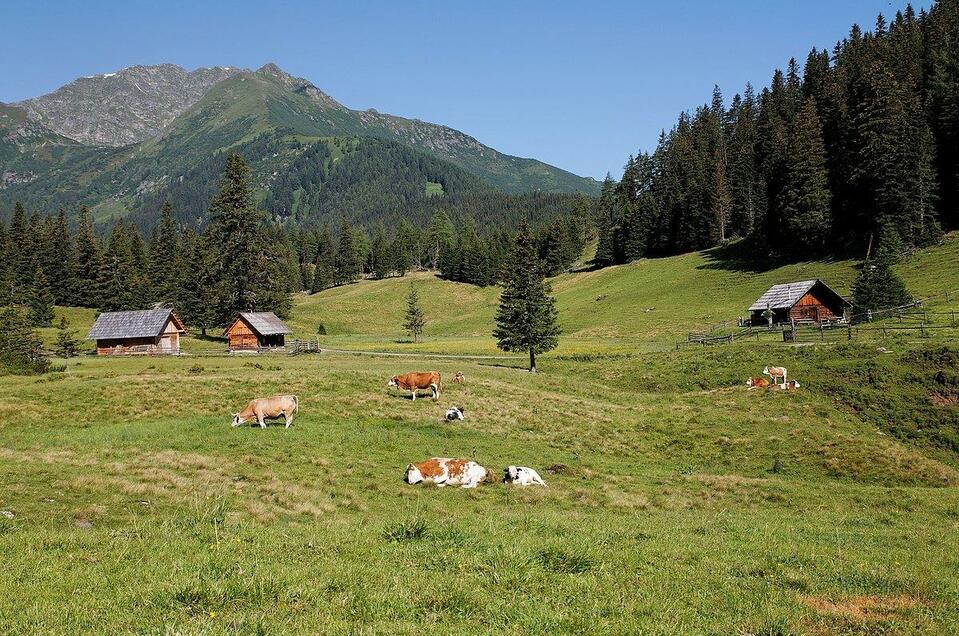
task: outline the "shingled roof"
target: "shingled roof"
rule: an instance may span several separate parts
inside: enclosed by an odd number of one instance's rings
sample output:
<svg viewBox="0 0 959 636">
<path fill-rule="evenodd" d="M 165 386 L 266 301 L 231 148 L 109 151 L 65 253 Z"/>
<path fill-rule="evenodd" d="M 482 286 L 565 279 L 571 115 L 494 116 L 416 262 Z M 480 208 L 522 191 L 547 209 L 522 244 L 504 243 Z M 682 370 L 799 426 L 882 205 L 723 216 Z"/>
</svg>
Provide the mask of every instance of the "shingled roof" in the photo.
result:
<svg viewBox="0 0 959 636">
<path fill-rule="evenodd" d="M 293 332 L 285 323 L 272 312 L 241 312 L 240 316 L 254 331 L 263 336 L 289 334 Z"/>
<path fill-rule="evenodd" d="M 819 279 L 808 280 L 775 285 L 771 287 L 750 307 L 748 311 L 760 311 L 768 308 L 772 310 L 792 308 L 801 298 L 818 284 L 827 290 L 845 303 L 845 299 L 839 294 L 830 288 Z"/>
<path fill-rule="evenodd" d="M 158 337 L 161 334 L 171 315 L 182 331 L 183 325 L 169 307 L 159 309 L 109 312 L 104 312 L 99 315 L 87 336 L 87 340 Z"/>
</svg>

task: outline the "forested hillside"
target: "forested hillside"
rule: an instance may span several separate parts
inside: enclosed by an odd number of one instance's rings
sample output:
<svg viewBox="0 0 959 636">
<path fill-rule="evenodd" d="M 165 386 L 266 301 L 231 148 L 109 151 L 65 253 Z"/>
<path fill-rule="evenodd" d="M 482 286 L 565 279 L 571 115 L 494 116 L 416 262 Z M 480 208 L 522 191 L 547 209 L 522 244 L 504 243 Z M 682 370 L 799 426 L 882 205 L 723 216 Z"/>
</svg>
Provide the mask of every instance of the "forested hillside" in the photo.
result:
<svg viewBox="0 0 959 636">
<path fill-rule="evenodd" d="M 675 126 L 663 134 L 655 150 L 628 159 L 621 181 L 604 183 L 599 224 L 598 265 L 626 262 L 645 255 L 681 253 L 717 245 L 735 237 L 749 237 L 758 257 L 770 260 L 830 254 L 862 258 L 883 225 L 891 226 L 909 248 L 937 242 L 942 232 L 959 226 L 959 1 L 944 0 L 917 14 L 910 6 L 888 22 L 881 15 L 871 33 L 856 26 L 830 51 L 812 49 L 803 65 L 793 59 L 757 94 L 749 84 L 727 104 L 718 86 L 710 103 L 681 114 Z"/>
</svg>

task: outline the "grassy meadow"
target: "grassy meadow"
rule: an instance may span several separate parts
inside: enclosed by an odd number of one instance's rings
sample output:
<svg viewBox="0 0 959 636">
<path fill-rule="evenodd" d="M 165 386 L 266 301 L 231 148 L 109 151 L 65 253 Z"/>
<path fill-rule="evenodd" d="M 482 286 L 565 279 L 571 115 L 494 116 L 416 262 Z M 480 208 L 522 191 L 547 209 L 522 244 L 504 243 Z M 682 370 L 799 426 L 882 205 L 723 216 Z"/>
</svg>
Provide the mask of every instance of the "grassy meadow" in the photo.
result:
<svg viewBox="0 0 959 636">
<path fill-rule="evenodd" d="M 523 360 L 478 357 L 497 354 L 489 335 L 497 292 L 415 275 L 429 320 L 426 343 L 408 345 L 399 327 L 408 280 L 367 281 L 298 299 L 290 324 L 301 338 L 325 324 L 324 346 L 408 352 L 410 357 L 348 354 L 105 359 L 84 356 L 45 376 L 0 376 L 0 633 L 5 634 L 445 634 L 727 634 L 776 636 L 808 634 L 956 634 L 959 630 L 959 358 L 955 342 L 891 337 L 883 341 L 801 346 L 753 343 L 674 351 L 671 340 L 698 325 L 737 316 L 768 284 L 818 275 L 845 292 L 855 273 L 852 262 L 795 264 L 762 273 L 735 269 L 727 256 L 705 253 L 561 276 L 553 281 L 566 334 L 558 351 L 543 357 L 535 376 L 519 368 Z M 536 467 L 550 485 L 546 490 L 485 483 L 475 490 L 410 486 L 401 481 L 406 464 L 432 456 L 471 457 L 500 473 L 508 463 Z M 959 240 L 953 235 L 944 246 L 912 256 L 899 268 L 917 295 L 959 287 Z M 299 395 L 301 411 L 294 427 L 230 428 L 230 418 L 249 398 L 283 392 Z M 447 378 L 441 400 L 413 400 L 384 386 L 394 373 L 435 368 Z M 784 364 L 803 387 L 794 393 L 746 391 L 744 380 L 768 364 Z M 64 307 L 73 327 L 85 334 L 94 312 Z M 191 337 L 186 352 L 214 354 L 223 344 Z M 465 408 L 465 422 L 444 423 L 441 413 L 452 404 Z M 477 354 L 461 358 L 424 358 L 425 352 Z M 461 369 L 468 380 L 462 387 L 449 381 Z"/>
</svg>

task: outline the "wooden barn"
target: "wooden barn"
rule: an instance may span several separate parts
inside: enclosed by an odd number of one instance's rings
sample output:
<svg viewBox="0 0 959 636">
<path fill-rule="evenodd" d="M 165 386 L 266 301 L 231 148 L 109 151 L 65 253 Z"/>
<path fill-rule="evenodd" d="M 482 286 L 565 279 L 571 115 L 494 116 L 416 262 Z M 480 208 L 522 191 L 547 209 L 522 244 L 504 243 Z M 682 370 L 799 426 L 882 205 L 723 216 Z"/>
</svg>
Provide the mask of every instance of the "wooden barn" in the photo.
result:
<svg viewBox="0 0 959 636">
<path fill-rule="evenodd" d="M 819 279 L 775 285 L 771 287 L 749 308 L 751 325 L 756 326 L 769 325 L 767 310 L 772 311 L 772 324 L 796 322 L 819 322 L 841 319 L 851 304 Z"/>
<path fill-rule="evenodd" d="M 158 355 L 162 354 L 177 355 L 180 351 L 180 336 L 186 333 L 185 327 L 179 317 L 169 308 L 147 310 L 107 312 L 99 314 L 86 339 L 96 341 L 96 350 L 98 355 Z"/>
<path fill-rule="evenodd" d="M 264 349 L 278 349 L 285 347 L 285 335 L 292 333 L 288 326 L 272 312 L 241 312 L 224 332 L 229 341 L 229 351 L 258 351 Z"/>
</svg>

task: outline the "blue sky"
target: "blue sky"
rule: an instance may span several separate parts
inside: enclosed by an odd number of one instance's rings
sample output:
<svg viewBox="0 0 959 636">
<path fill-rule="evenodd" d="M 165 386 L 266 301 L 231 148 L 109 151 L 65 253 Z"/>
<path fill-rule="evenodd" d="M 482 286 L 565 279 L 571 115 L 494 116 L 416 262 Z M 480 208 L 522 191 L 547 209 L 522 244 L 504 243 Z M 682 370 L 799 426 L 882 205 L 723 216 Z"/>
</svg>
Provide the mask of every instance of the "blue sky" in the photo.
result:
<svg viewBox="0 0 959 636">
<path fill-rule="evenodd" d="M 113 71 L 134 64 L 176 63 L 188 68 L 217 65 L 256 68 L 271 60 L 294 75 L 305 77 L 346 105 L 422 119 L 455 127 L 502 151 L 537 158 L 580 174 L 602 178 L 608 170 L 617 177 L 628 154 L 653 147 L 661 129 L 672 125 L 679 111 L 709 101 L 714 82 L 730 97 L 748 81 L 759 87 L 793 55 L 802 60 L 812 46 L 831 48 L 855 21 L 871 29 L 879 11 L 890 17 L 907 3 L 875 0 L 784 0 L 584 2 L 535 1 L 283 2 L 246 1 L 80 2 L 0 0 L 0 14 L 5 25 L 0 38 L 0 101 L 9 102 L 49 92 L 79 76 Z M 923 0 L 913 6 L 927 8 L 931 2 Z"/>
</svg>

